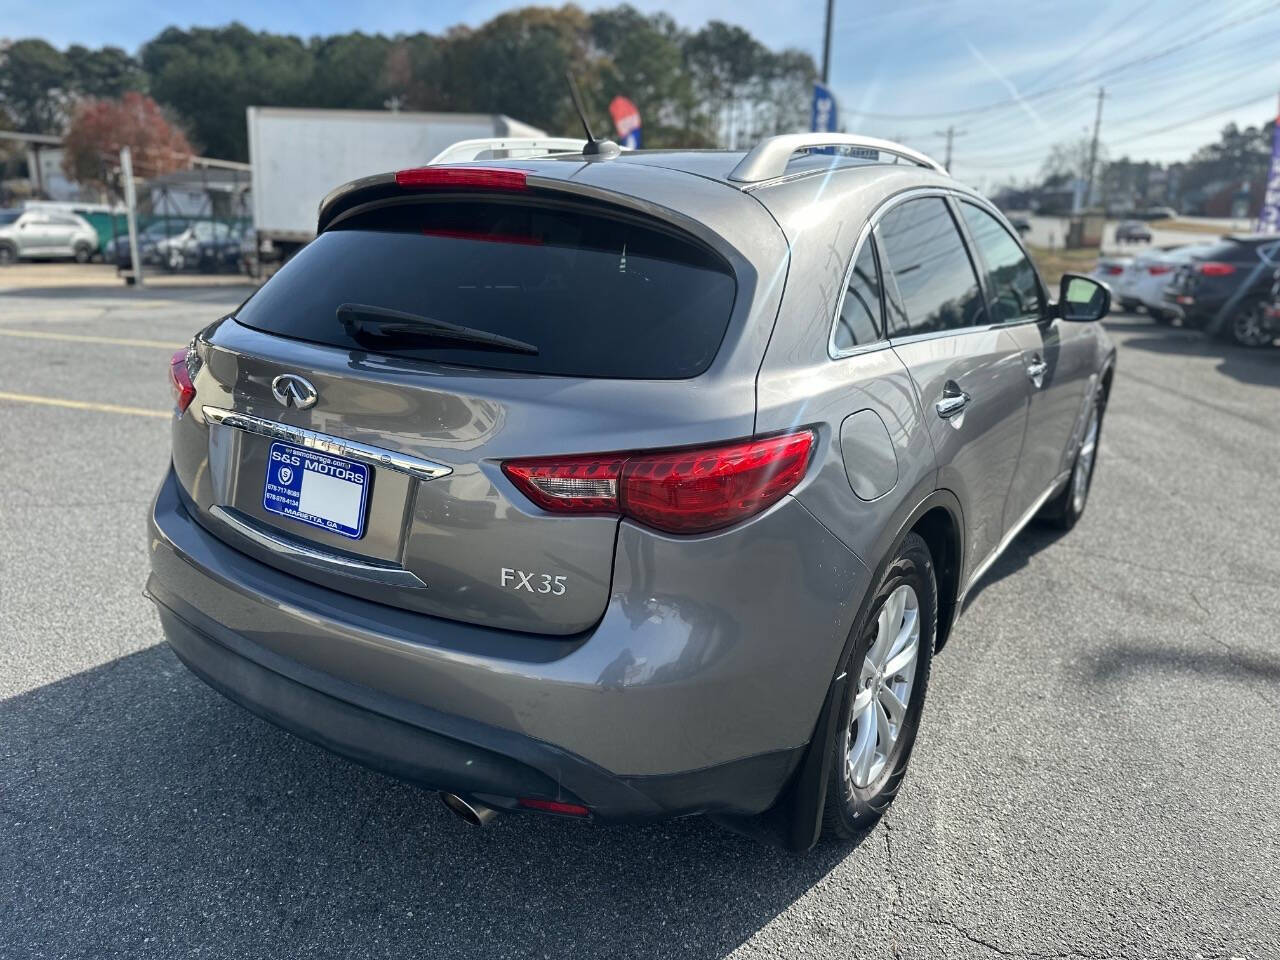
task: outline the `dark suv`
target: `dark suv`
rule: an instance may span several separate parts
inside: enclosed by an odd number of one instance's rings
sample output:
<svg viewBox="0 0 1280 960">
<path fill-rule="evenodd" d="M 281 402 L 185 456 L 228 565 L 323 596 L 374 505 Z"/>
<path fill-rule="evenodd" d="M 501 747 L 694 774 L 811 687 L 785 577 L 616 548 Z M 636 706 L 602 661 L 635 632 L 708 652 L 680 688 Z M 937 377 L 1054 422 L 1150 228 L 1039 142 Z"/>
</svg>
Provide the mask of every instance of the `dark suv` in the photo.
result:
<svg viewBox="0 0 1280 960">
<path fill-rule="evenodd" d="M 1244 346 L 1265 346 L 1272 338 L 1262 320 L 1280 261 L 1280 237 L 1273 235 L 1242 235 L 1223 238 L 1221 242 L 1201 252 L 1190 262 L 1182 266 L 1167 289 L 1166 297 L 1182 310 L 1185 324 L 1202 327 L 1212 335 L 1224 337 Z"/>
</svg>

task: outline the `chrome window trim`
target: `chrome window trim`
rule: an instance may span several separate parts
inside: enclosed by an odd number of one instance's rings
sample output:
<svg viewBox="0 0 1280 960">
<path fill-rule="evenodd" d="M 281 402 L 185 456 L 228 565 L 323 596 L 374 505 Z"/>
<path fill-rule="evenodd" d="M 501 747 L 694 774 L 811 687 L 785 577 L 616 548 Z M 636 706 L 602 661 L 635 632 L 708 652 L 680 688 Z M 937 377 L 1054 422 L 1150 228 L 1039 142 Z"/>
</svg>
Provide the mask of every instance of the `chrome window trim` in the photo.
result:
<svg viewBox="0 0 1280 960">
<path fill-rule="evenodd" d="M 908 188 L 885 199 L 870 215 L 860 232 L 844 275 L 841 290 L 831 322 L 828 340 L 828 357 L 837 360 L 894 346 L 920 342 L 947 336 L 955 336 L 1001 329 L 1042 322 L 1043 318 L 1027 317 L 996 323 L 899 336 L 884 336 L 873 344 L 860 345 L 846 351 L 836 349 L 835 336 L 852 272 L 868 236 L 872 233 L 886 214 L 900 204 L 913 199 L 935 196 L 959 202 L 970 202 L 987 212 L 993 213 L 1015 239 L 1023 253 L 1031 259 L 1016 232 L 1012 230 L 998 210 L 982 197 L 954 187 L 936 186 Z M 957 225 L 957 231 L 966 247 L 967 254 L 972 258 L 972 253 L 968 251 L 969 239 L 962 226 Z M 1037 269 L 1036 273 L 1048 305 L 1048 295 Z M 986 303 L 986 293 L 982 278 L 977 277 L 979 285 Z M 880 280 L 882 287 L 886 281 L 882 274 Z"/>
<path fill-rule="evenodd" d="M 433 480 L 447 476 L 453 472 L 451 467 L 418 457 L 277 422 L 205 404 L 201 409 L 205 418 L 209 421 L 264 437 L 295 443 L 299 446 L 335 456 L 360 460 L 376 466 L 406 474 L 421 480 Z"/>
</svg>

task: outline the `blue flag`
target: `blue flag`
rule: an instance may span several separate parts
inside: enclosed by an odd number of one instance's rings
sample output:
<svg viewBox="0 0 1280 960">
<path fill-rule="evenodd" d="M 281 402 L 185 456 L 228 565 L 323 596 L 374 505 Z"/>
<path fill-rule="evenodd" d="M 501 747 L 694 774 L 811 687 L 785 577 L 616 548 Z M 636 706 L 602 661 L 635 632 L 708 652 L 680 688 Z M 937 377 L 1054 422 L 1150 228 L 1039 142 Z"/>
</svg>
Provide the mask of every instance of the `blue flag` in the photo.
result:
<svg viewBox="0 0 1280 960">
<path fill-rule="evenodd" d="M 828 87 L 818 81 L 814 86 L 811 119 L 811 132 L 835 132 L 837 128 L 837 107 L 835 97 Z"/>
</svg>

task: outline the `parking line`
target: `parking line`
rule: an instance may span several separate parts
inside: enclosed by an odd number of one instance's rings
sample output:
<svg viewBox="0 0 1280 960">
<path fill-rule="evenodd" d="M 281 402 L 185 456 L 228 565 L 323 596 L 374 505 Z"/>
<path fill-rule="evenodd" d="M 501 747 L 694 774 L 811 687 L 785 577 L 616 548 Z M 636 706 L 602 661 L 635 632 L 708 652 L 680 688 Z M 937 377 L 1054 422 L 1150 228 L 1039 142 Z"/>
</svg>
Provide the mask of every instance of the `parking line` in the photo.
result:
<svg viewBox="0 0 1280 960">
<path fill-rule="evenodd" d="M 123 346 L 151 347 L 173 351 L 184 347 L 183 343 L 141 339 L 134 339 L 28 330 L 18 330 L 0 327 L 0 335 L 9 336 L 75 342 L 96 343 Z"/>
<path fill-rule="evenodd" d="M 168 418 L 172 416 L 171 412 L 151 409 L 40 396 L 5 392 L 0 392 L 0 401 L 51 406 L 107 413 L 162 418 Z"/>
</svg>

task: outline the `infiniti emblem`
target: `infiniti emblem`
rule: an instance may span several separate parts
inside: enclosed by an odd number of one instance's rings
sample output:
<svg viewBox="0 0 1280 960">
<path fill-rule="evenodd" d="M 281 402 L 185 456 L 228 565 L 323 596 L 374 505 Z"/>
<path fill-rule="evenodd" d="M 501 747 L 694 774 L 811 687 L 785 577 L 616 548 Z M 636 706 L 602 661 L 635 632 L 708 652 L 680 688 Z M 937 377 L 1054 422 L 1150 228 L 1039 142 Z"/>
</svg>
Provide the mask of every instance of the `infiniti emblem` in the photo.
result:
<svg viewBox="0 0 1280 960">
<path fill-rule="evenodd" d="M 318 398 L 317 390 L 307 379 L 295 374 L 283 374 L 276 377 L 272 382 L 272 394 L 279 403 L 286 407 L 294 407 L 298 409 L 307 409 L 315 404 Z"/>
</svg>

